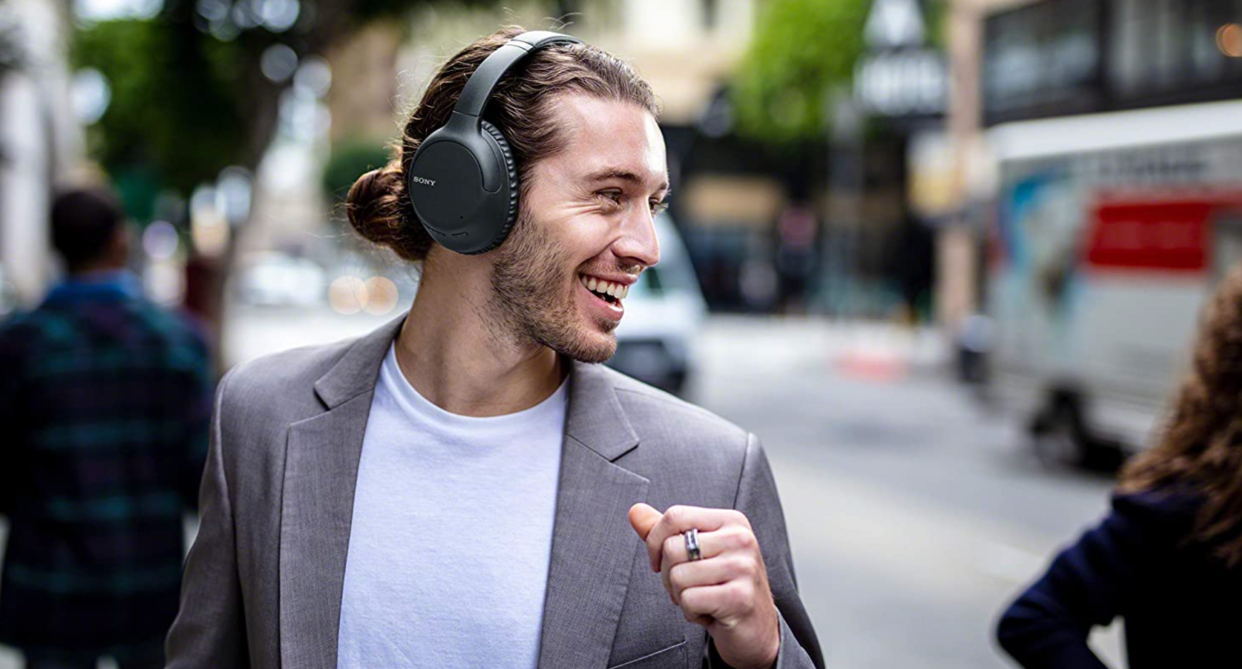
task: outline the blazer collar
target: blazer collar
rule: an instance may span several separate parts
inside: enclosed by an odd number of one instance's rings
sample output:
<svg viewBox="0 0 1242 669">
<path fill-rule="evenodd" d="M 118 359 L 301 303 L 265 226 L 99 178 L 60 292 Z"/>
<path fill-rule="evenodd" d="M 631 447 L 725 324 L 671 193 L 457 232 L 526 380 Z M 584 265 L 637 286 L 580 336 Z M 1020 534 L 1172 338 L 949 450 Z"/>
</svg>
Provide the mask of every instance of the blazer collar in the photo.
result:
<svg viewBox="0 0 1242 669">
<path fill-rule="evenodd" d="M 611 378 L 612 372 L 600 365 L 584 363 L 574 361 L 571 368 L 570 395 L 565 431 L 566 436 L 575 439 L 609 461 L 614 461 L 638 445 L 639 439 L 622 408 Z"/>
<path fill-rule="evenodd" d="M 314 383 L 314 391 L 329 410 L 365 392 L 373 391 L 378 381 L 379 370 L 389 347 L 398 334 L 407 316 L 407 311 L 357 340 L 348 348 L 340 360 Z"/>
<path fill-rule="evenodd" d="M 571 365 L 570 394 L 565 433 L 609 461 L 614 461 L 637 445 L 639 440 L 621 406 L 611 377 L 613 373 L 600 365 L 572 361 Z M 329 410 L 363 393 L 374 391 L 384 357 L 408 315 L 407 311 L 354 342 L 337 363 L 314 383 L 315 392 Z"/>
</svg>

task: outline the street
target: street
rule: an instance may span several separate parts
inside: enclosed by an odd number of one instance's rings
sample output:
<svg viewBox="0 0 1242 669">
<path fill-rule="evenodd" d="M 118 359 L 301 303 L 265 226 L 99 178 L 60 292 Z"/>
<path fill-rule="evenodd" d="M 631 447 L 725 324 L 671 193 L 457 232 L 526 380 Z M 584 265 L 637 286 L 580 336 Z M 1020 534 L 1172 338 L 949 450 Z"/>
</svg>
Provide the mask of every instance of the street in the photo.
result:
<svg viewBox="0 0 1242 669">
<path fill-rule="evenodd" d="M 971 669 L 1009 666 L 991 640 L 995 618 L 1016 592 L 1042 569 L 1052 552 L 1105 512 L 1110 481 L 1098 475 L 1045 469 L 1021 445 L 1020 436 L 1000 418 L 984 410 L 939 367 L 935 342 L 882 326 L 836 325 L 813 319 L 714 317 L 708 324 L 698 349 L 698 373 L 691 381 L 688 398 L 756 433 L 766 446 L 783 501 L 801 592 L 818 631 L 829 666 L 838 669 Z M 244 359 L 268 350 L 350 336 L 388 319 L 274 314 L 240 313 L 233 324 L 234 359 Z M 1092 639 L 1111 665 L 1121 667 L 1116 626 Z M 0 669 L 19 668 L 15 653 L 0 650 Z"/>
<path fill-rule="evenodd" d="M 1047 557 L 1105 511 L 1111 482 L 1097 475 L 1046 470 L 1021 446 L 1020 435 L 997 416 L 990 416 L 942 371 L 920 363 L 904 373 L 876 365 L 850 364 L 860 350 L 876 360 L 899 364 L 921 347 L 888 329 L 826 325 L 821 321 L 715 318 L 704 337 L 701 373 L 691 391 L 693 400 L 758 434 L 766 446 L 782 497 L 802 596 L 814 621 L 830 667 L 837 669 L 960 669 L 1010 666 L 991 640 L 995 619 L 1007 602 L 1046 565 Z M 1093 636 L 1093 644 L 1112 666 L 1121 666 L 1116 626 Z"/>
</svg>

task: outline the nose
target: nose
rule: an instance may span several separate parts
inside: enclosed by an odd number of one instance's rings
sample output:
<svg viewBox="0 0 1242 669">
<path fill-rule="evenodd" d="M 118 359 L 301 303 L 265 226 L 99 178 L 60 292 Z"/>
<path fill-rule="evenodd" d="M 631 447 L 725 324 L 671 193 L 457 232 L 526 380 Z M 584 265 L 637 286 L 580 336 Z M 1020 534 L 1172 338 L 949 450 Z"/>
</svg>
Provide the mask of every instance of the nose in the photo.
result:
<svg viewBox="0 0 1242 669">
<path fill-rule="evenodd" d="M 654 226 L 654 219 L 649 210 L 640 209 L 623 218 L 621 229 L 621 235 L 613 244 L 612 251 L 620 260 L 649 267 L 659 263 L 659 245 Z"/>
</svg>

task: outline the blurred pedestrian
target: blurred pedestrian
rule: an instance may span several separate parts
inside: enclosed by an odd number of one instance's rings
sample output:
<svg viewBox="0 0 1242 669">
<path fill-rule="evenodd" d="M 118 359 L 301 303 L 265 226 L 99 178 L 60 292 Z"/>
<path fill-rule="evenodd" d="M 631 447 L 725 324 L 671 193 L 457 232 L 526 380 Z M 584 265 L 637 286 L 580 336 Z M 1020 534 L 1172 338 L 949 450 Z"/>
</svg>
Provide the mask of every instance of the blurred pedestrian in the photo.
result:
<svg viewBox="0 0 1242 669">
<path fill-rule="evenodd" d="M 10 531 L 0 584 L 0 641 L 23 651 L 29 669 L 94 668 L 98 657 L 111 656 L 125 669 L 163 666 L 162 640 L 176 613 L 184 539 L 183 513 L 193 506 L 207 445 L 212 387 L 206 344 L 180 317 L 144 300 L 138 278 L 124 268 L 130 244 L 120 208 L 111 193 L 97 189 L 69 191 L 57 197 L 51 211 L 52 244 L 64 260 L 69 273 L 34 311 L 14 313 L 0 328 L 0 424 L 6 432 L 0 452 L 0 511 L 9 521 Z"/>
<path fill-rule="evenodd" d="M 1109 516 L 1057 556 L 1045 574 L 1004 613 L 997 631 L 1000 644 L 1025 668 L 1072 669 L 1105 667 L 1086 644 L 1092 627 L 1108 625 L 1116 616 L 1124 618 L 1128 662 L 1130 669 L 1239 666 L 1236 636 L 1242 628 L 1242 471 L 1242 263 L 1231 270 L 1207 306 L 1193 352 L 1192 368 L 1174 399 L 1169 420 L 1155 446 L 1132 460 L 1122 471 Z"/>
</svg>

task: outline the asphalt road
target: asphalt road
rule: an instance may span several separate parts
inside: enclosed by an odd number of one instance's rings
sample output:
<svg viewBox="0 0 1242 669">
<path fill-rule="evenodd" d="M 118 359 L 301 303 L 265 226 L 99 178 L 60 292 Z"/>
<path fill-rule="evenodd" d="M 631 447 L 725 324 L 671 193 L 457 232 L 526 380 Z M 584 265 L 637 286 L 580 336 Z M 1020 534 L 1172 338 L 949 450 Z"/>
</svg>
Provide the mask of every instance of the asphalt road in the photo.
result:
<svg viewBox="0 0 1242 669">
<path fill-rule="evenodd" d="M 909 335 L 888 327 L 830 324 L 821 320 L 718 317 L 709 322 L 697 347 L 698 368 L 688 391 L 689 398 L 758 434 L 766 446 L 783 500 L 801 591 L 833 669 L 969 669 L 1010 667 L 990 638 L 996 616 L 1014 594 L 1043 569 L 1050 554 L 1105 512 L 1110 482 L 1102 476 L 1044 469 L 1022 446 L 1020 437 L 1002 417 L 982 409 L 937 366 L 942 354 L 934 337 Z M 232 359 L 366 332 L 389 317 L 296 316 L 293 312 L 238 312 L 232 326 Z M 1092 638 L 1111 666 L 1120 667 L 1116 626 Z M 0 669 L 18 669 L 14 653 L 0 647 Z"/>
<path fill-rule="evenodd" d="M 1012 666 L 991 640 L 996 616 L 1021 587 L 1041 572 L 1052 553 L 1104 513 L 1111 481 L 1099 475 L 1045 469 L 1029 453 L 1008 421 L 980 406 L 936 364 L 944 357 L 934 339 L 874 326 L 829 325 L 820 321 L 717 318 L 709 325 L 700 349 L 700 372 L 690 390 L 693 400 L 759 435 L 767 449 L 783 501 L 801 592 L 826 651 L 829 666 L 838 669 L 958 669 Z M 1119 624 L 1094 636 L 1092 642 L 1110 665 L 1119 668 Z"/>
</svg>

